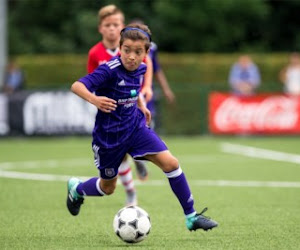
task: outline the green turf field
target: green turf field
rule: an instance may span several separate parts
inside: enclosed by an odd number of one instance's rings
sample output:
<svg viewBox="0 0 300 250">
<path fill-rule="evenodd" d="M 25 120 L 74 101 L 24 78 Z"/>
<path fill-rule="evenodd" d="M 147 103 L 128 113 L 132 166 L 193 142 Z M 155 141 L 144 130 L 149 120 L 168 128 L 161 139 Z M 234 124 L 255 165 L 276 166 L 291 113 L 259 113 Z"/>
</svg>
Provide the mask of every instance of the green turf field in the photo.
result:
<svg viewBox="0 0 300 250">
<path fill-rule="evenodd" d="M 93 156 L 90 144 L 90 138 L 81 137 L 79 138 L 62 138 L 0 139 L 0 249 L 219 249 L 288 249 L 300 249 L 300 137 L 180 137 L 167 137 L 163 138 L 175 156 L 179 159 L 191 186 L 197 210 L 208 207 L 207 215 L 219 222 L 219 227 L 209 232 L 199 231 L 190 233 L 185 227 L 184 220 L 181 208 L 172 193 L 164 174 L 154 165 L 148 164 L 150 175 L 147 183 L 136 183 L 139 197 L 139 205 L 150 214 L 152 225 L 151 233 L 146 240 L 135 245 L 124 244 L 113 232 L 112 224 L 115 213 L 124 205 L 125 199 L 123 188 L 119 185 L 113 196 L 101 198 L 87 198 L 78 217 L 71 216 L 65 207 L 66 193 L 66 178 L 73 176 L 91 177 L 98 175 L 93 163 Z"/>
</svg>

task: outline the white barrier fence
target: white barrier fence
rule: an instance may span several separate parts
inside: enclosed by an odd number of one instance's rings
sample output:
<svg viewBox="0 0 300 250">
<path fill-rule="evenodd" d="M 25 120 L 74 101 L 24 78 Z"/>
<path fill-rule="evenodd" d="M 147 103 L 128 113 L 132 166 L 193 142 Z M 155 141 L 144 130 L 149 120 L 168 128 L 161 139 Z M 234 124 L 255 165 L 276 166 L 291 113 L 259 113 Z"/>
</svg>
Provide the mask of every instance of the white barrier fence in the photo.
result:
<svg viewBox="0 0 300 250">
<path fill-rule="evenodd" d="M 10 96 L 0 95 L 0 135 L 16 134 L 33 135 L 57 135 L 80 134 L 91 134 L 94 125 L 94 121 L 97 110 L 94 106 L 88 103 L 70 92 L 64 91 L 48 91 L 46 92 L 21 92 Z"/>
</svg>

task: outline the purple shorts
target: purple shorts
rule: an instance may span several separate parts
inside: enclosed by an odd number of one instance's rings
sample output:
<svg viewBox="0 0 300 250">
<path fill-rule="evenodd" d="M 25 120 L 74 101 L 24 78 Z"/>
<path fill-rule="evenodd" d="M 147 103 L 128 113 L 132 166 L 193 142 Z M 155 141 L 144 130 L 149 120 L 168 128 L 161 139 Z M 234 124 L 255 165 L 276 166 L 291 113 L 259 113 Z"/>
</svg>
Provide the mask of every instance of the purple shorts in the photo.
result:
<svg viewBox="0 0 300 250">
<path fill-rule="evenodd" d="M 97 168 L 99 169 L 101 178 L 106 179 L 111 179 L 115 177 L 118 173 L 118 169 L 122 161 L 127 153 L 131 155 L 135 160 L 146 160 L 143 156 L 156 154 L 160 152 L 168 150 L 167 146 L 153 130 L 148 127 L 144 126 L 136 130 L 132 135 L 127 141 L 127 142 L 115 148 L 108 149 L 99 147 L 99 146 L 94 144 L 92 145 L 94 153 L 94 161 Z"/>
</svg>

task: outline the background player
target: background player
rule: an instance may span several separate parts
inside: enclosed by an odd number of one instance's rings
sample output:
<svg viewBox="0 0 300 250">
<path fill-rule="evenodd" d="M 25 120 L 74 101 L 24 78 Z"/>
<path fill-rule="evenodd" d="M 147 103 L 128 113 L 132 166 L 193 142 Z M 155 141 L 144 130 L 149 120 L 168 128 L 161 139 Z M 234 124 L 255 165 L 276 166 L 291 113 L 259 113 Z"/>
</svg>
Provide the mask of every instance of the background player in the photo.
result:
<svg viewBox="0 0 300 250">
<path fill-rule="evenodd" d="M 169 85 L 168 81 L 162 68 L 159 62 L 158 55 L 158 47 L 152 40 L 150 48 L 149 55 L 149 56 L 152 62 L 153 68 L 153 74 L 154 78 L 159 85 L 166 99 L 169 104 L 174 104 L 175 102 L 175 96 Z M 151 127 L 154 129 L 155 127 L 157 115 L 156 108 L 156 103 L 158 98 L 157 95 L 154 90 L 155 85 L 153 81 L 152 85 L 153 93 L 152 99 L 147 102 L 147 108 L 150 110 L 152 119 L 151 123 Z M 143 20 L 136 18 L 131 21 L 131 23 L 135 23 L 144 24 Z"/>
<path fill-rule="evenodd" d="M 163 70 L 160 65 L 158 58 L 158 47 L 152 40 L 149 52 L 149 56 L 152 62 L 153 68 L 153 74 L 154 78 L 161 88 L 166 99 L 169 104 L 174 104 L 175 102 L 175 96 L 169 85 L 166 77 Z M 150 126 L 153 130 L 157 124 L 158 115 L 157 112 L 156 108 L 157 100 L 158 99 L 157 94 L 154 89 L 155 86 L 153 81 L 152 85 L 153 93 L 153 94 L 152 98 L 147 102 L 147 108 L 150 110 L 151 114 L 151 122 Z M 144 162 L 140 161 L 135 161 L 137 168 L 143 169 L 147 167 L 146 166 Z M 141 19 L 140 19 L 136 18 L 131 21 L 131 23 L 145 24 L 144 23 Z"/>
</svg>

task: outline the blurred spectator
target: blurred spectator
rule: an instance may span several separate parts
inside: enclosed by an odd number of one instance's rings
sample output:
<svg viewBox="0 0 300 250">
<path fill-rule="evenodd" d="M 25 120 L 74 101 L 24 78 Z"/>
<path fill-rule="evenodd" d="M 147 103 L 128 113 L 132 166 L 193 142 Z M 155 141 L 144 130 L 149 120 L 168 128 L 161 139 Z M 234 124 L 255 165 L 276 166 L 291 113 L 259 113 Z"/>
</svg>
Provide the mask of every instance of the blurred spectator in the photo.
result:
<svg viewBox="0 0 300 250">
<path fill-rule="evenodd" d="M 300 57 L 299 53 L 292 53 L 290 56 L 288 65 L 281 70 L 279 75 L 280 79 L 284 85 L 284 91 L 286 94 L 293 95 L 300 95 Z"/>
<path fill-rule="evenodd" d="M 19 67 L 16 62 L 12 60 L 8 63 L 7 68 L 5 75 L 3 90 L 4 93 L 11 94 L 24 88 L 25 80 L 24 73 Z"/>
<path fill-rule="evenodd" d="M 245 96 L 249 96 L 255 94 L 256 89 L 260 84 L 261 79 L 260 74 L 260 73 L 257 66 L 253 63 L 251 58 L 247 55 L 241 55 L 238 60 L 231 68 L 229 78 L 230 87 L 231 87 L 233 93 L 238 95 Z"/>
</svg>

